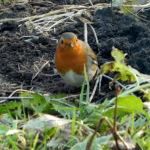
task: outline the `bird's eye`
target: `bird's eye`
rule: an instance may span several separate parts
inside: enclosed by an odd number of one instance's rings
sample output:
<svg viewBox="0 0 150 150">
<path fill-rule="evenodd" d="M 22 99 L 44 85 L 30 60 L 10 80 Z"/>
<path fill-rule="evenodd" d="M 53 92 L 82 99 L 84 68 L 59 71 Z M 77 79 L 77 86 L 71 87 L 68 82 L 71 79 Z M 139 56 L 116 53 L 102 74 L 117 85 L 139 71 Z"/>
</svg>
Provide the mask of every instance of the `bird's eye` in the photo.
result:
<svg viewBox="0 0 150 150">
<path fill-rule="evenodd" d="M 61 44 L 64 44 L 63 40 L 61 40 Z"/>
</svg>

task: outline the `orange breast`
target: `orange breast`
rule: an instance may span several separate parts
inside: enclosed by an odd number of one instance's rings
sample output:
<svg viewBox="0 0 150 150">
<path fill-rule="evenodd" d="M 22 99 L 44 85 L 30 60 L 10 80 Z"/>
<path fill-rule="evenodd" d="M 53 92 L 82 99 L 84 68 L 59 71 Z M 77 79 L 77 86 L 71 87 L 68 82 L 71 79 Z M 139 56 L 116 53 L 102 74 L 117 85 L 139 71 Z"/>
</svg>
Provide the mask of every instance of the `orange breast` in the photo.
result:
<svg viewBox="0 0 150 150">
<path fill-rule="evenodd" d="M 82 45 L 79 43 L 75 43 L 77 44 L 73 47 L 66 46 L 59 44 L 61 45 L 58 45 L 55 57 L 55 61 L 56 67 L 58 71 L 59 72 L 63 74 L 64 74 L 69 71 L 71 70 L 78 74 L 83 74 L 84 72 L 84 65 L 85 63 L 87 69 L 87 57 L 85 51 L 83 49 Z"/>
</svg>

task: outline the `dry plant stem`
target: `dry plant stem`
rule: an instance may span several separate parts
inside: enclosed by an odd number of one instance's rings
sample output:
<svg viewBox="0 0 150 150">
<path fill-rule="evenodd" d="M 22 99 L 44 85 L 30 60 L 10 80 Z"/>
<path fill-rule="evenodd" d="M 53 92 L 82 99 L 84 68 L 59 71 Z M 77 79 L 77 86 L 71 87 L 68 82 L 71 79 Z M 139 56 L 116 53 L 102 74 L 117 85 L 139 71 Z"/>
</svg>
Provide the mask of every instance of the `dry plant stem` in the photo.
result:
<svg viewBox="0 0 150 150">
<path fill-rule="evenodd" d="M 0 24 L 3 22 L 12 20 L 13 22 L 13 20 L 19 22 L 27 21 L 26 22 L 26 23 L 30 22 L 34 20 L 36 20 L 47 17 L 55 15 L 58 15 L 57 17 L 59 17 L 59 14 L 62 15 L 60 14 L 66 13 L 71 10 L 71 12 L 81 11 L 84 10 L 95 9 L 100 8 L 100 9 L 104 7 L 108 7 L 110 5 L 105 3 L 102 4 L 98 3 L 100 4 L 93 5 L 91 0 L 88 1 L 90 2 L 92 6 L 86 7 L 87 6 L 77 5 L 64 5 L 64 8 L 62 9 L 57 10 L 53 11 L 50 12 L 45 14 L 32 16 L 31 17 L 21 18 L 5 19 L 1 19 L 1 23 Z M 133 7 L 142 8 L 146 8 L 150 7 L 150 3 L 143 5 L 122 5 L 122 7 Z M 75 16 L 80 14 L 76 13 Z"/>
<path fill-rule="evenodd" d="M 116 86 L 116 101 L 115 105 L 114 118 L 114 125 L 112 126 L 109 121 L 106 117 L 102 117 L 99 122 L 98 126 L 97 126 L 95 131 L 92 136 L 90 140 L 87 144 L 86 150 L 90 150 L 92 145 L 93 140 L 96 134 L 101 126 L 103 122 L 104 119 L 108 124 L 111 129 L 111 131 L 114 137 L 114 141 L 115 139 L 117 149 L 120 150 L 118 142 L 118 139 L 120 139 L 120 140 L 124 145 L 127 150 L 128 150 L 128 147 L 126 143 L 123 139 L 117 132 L 117 127 L 116 123 L 117 119 L 117 108 L 118 100 L 118 96 L 120 93 L 121 89 L 119 85 L 117 83 Z"/>
<path fill-rule="evenodd" d="M 143 89 L 139 89 L 139 91 L 140 91 L 147 95 L 149 93 Z"/>
<path fill-rule="evenodd" d="M 93 5 L 89 7 L 78 5 L 64 5 L 64 9 L 60 9 L 58 10 L 52 11 L 46 14 L 38 15 L 33 16 L 24 18 L 17 18 L 13 19 L 15 18 L 11 19 L 10 18 L 8 19 L 2 19 L 1 22 L 4 22 L 9 20 L 9 21 L 11 20 L 15 20 L 19 22 L 31 20 L 29 21 L 34 20 L 35 20 L 39 18 L 44 18 L 42 17 L 50 16 L 58 14 L 61 14 L 67 12 L 67 10 L 70 10 L 77 9 L 75 10 L 79 9 L 77 10 L 85 9 L 100 8 L 105 7 L 103 6 L 107 7 L 106 6 L 108 7 L 109 5 L 105 3 L 106 4 L 98 4 L 94 5 L 90 4 Z M 121 5 L 124 7 L 131 7 L 144 8 L 148 8 L 150 5 L 150 3 L 143 5 Z"/>
<path fill-rule="evenodd" d="M 150 7 L 150 3 L 143 5 L 121 5 L 124 7 L 131 7 L 134 8 L 132 7 L 139 8 L 146 8 Z"/>
<path fill-rule="evenodd" d="M 99 86 L 98 91 L 100 95 L 101 92 L 102 80 L 102 76 L 103 78 L 102 74 L 100 77 L 99 75 Z"/>
<path fill-rule="evenodd" d="M 10 99 L 33 99 L 33 97 L 12 97 L 14 93 L 15 94 L 17 92 L 30 92 L 32 94 L 36 93 L 34 91 L 30 91 L 21 89 L 18 89 L 16 90 L 8 97 L 0 97 L 0 99 L 5 99 L 3 100 Z M 75 94 L 77 95 L 72 95 L 58 99 L 50 99 L 50 100 L 59 102 L 57 101 L 63 101 L 61 100 L 72 98 L 78 97 L 81 95 L 79 94 Z M 86 93 L 82 94 L 85 95 L 86 95 Z"/>
<path fill-rule="evenodd" d="M 119 82 L 117 81 L 114 82 L 116 83 L 122 87 L 122 88 L 126 90 L 125 86 Z M 114 79 L 108 76 L 103 74 L 102 76 L 112 81 L 114 80 Z"/>
<path fill-rule="evenodd" d="M 91 5 L 92 7 L 93 5 L 93 4 L 91 0 L 89 0 L 89 1 Z"/>
<path fill-rule="evenodd" d="M 0 119 L 0 123 L 4 124 L 6 126 L 10 126 L 9 122 L 8 122 L 5 120 L 1 120 L 1 117 Z"/>
<path fill-rule="evenodd" d="M 0 97 L 0 99 L 6 100 L 17 99 L 33 99 L 33 97 Z M 1 100 L 0 102 L 1 104 Z"/>
<path fill-rule="evenodd" d="M 33 91 L 26 90 L 22 89 L 18 89 L 16 90 L 15 91 L 11 93 L 9 97 L 12 97 L 15 93 L 20 92 L 28 92 L 32 94 L 36 93 Z"/>
<path fill-rule="evenodd" d="M 95 94 L 99 81 L 101 77 L 101 76 L 97 78 L 93 91 L 90 97 L 89 102 L 91 102 Z"/>
<path fill-rule="evenodd" d="M 87 144 L 86 149 L 87 150 L 91 150 L 92 143 L 95 136 L 102 124 L 104 120 L 107 122 L 111 129 L 113 129 L 113 127 L 110 123 L 107 117 L 102 117 L 99 122 L 97 126 L 95 131 Z"/>
<path fill-rule="evenodd" d="M 118 95 L 119 95 L 121 90 L 118 84 L 115 85 L 116 95 L 116 100 L 115 105 L 114 118 L 114 131 L 117 132 L 117 128 L 116 124 L 117 118 L 117 111 L 118 99 Z"/>
<path fill-rule="evenodd" d="M 116 93 L 116 100 L 115 104 L 114 119 L 114 124 L 112 132 L 113 130 L 114 141 L 115 139 L 117 149 L 120 150 L 119 143 L 118 145 L 118 140 L 119 138 L 124 145 L 126 149 L 127 150 L 128 150 L 128 146 L 127 146 L 125 141 L 123 140 L 121 136 L 119 136 L 119 134 L 117 132 L 117 124 L 116 126 L 117 118 L 117 112 L 118 98 L 119 93 L 120 95 L 121 90 L 120 86 L 117 84 L 115 85 Z"/>
<path fill-rule="evenodd" d="M 118 150 L 120 150 L 118 142 L 118 140 L 117 136 L 115 136 L 117 132 L 117 124 L 116 126 L 117 118 L 117 108 L 118 100 L 118 96 L 120 92 L 120 88 L 118 84 L 115 85 L 116 93 L 116 100 L 115 105 L 114 118 L 114 127 L 113 125 L 114 130 L 113 128 L 114 133 L 114 137 L 116 144 Z"/>
<path fill-rule="evenodd" d="M 5 103 L 7 100 L 1 100 L 0 103 L 1 104 Z"/>
<path fill-rule="evenodd" d="M 53 99 L 49 100 L 55 102 L 56 102 L 64 105 L 72 108 L 76 108 L 76 107 L 65 102 Z"/>
<path fill-rule="evenodd" d="M 112 127 L 112 133 L 114 137 L 115 140 L 115 138 L 120 140 L 124 145 L 126 149 L 127 150 L 129 150 L 128 146 L 124 140 L 117 132 L 115 134 L 113 129 Z"/>
<path fill-rule="evenodd" d="M 65 17 L 65 18 L 58 21 L 51 26 L 49 27 L 48 31 L 55 26 L 63 22 L 65 22 L 65 20 L 66 20 L 76 15 L 77 14 L 72 13 L 74 14 L 67 16 L 69 17 Z"/>
<path fill-rule="evenodd" d="M 24 99 L 33 99 L 33 97 L 0 97 L 0 99 L 3 99 L 1 100 L 0 100 L 0 104 L 2 104 L 6 102 L 8 101 L 6 100 L 12 100 L 13 99 L 17 100 Z"/>
<path fill-rule="evenodd" d="M 100 44 L 99 43 L 96 32 L 95 31 L 95 30 L 92 25 L 88 24 L 91 28 L 93 32 L 96 42 L 96 44 Z"/>
<path fill-rule="evenodd" d="M 43 64 L 43 65 L 38 71 L 32 78 L 31 83 L 35 78 L 42 70 L 49 62 L 50 61 L 45 61 L 47 62 Z"/>
<path fill-rule="evenodd" d="M 96 134 L 101 126 L 104 120 L 105 120 L 110 128 L 112 133 L 114 137 L 114 140 L 115 138 L 120 140 L 124 145 L 126 149 L 127 150 L 128 150 L 128 146 L 124 140 L 117 132 L 115 133 L 114 134 L 114 129 L 110 122 L 109 121 L 107 117 L 102 117 L 99 122 L 98 126 L 97 126 L 95 131 L 87 144 L 86 149 L 87 150 L 91 150 L 92 143 Z"/>
<path fill-rule="evenodd" d="M 150 22 L 150 21 L 147 20 L 142 18 L 143 17 L 138 16 L 127 9 L 126 8 L 125 6 L 122 7 L 129 13 L 133 15 L 133 16 L 146 22 Z M 127 6 L 127 5 L 126 4 L 126 6 Z"/>
<path fill-rule="evenodd" d="M 30 99 L 30 100 L 34 98 L 32 97 L 0 97 L 0 99 L 5 99 L 1 101 L 0 100 L 0 104 L 2 104 L 6 102 L 6 101 L 12 99 L 10 100 L 14 99 L 16 100 L 20 99 L 18 100 L 23 99 Z M 60 103 L 69 107 L 75 108 L 75 106 L 69 104 L 62 101 L 61 101 L 54 99 L 50 99 L 50 101 L 56 102 Z M 64 97 L 64 99 L 65 99 L 65 98 Z"/>
<path fill-rule="evenodd" d="M 88 23 L 84 22 L 84 40 L 87 44 L 88 43 L 87 32 L 87 24 Z"/>
<path fill-rule="evenodd" d="M 62 13 L 66 12 L 66 9 L 58 9 L 60 10 L 52 11 L 50 12 L 45 14 L 32 16 L 30 17 L 21 18 L 17 18 L 9 19 L 11 18 L 7 19 L 2 19 L 1 22 L 4 22 L 9 20 L 13 21 L 14 20 L 20 22 L 25 21 L 29 21 L 34 20 L 40 18 L 46 17 L 47 16 L 54 15 L 58 13 Z"/>
</svg>

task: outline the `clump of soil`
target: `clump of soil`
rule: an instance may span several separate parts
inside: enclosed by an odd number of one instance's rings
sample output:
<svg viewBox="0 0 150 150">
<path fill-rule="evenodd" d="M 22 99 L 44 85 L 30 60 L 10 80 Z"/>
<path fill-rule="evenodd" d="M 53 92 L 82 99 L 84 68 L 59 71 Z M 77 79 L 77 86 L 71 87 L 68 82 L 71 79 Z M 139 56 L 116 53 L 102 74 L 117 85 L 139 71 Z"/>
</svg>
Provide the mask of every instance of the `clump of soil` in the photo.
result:
<svg viewBox="0 0 150 150">
<path fill-rule="evenodd" d="M 8 82 L 17 85 L 17 88 L 30 89 L 42 93 L 54 94 L 59 93 L 68 93 L 69 88 L 60 77 L 59 75 L 55 74 L 55 70 L 54 57 L 57 45 L 57 41 L 62 33 L 68 31 L 76 33 L 81 40 L 83 40 L 83 35 L 84 27 L 82 22 L 78 20 L 74 23 L 67 26 L 63 28 L 59 27 L 51 32 L 47 32 L 47 34 L 37 33 L 36 29 L 29 30 L 27 26 L 25 21 L 20 22 L 14 19 L 20 18 L 43 14 L 53 10 L 57 10 L 63 8 L 63 5 L 57 1 L 50 1 L 54 3 L 48 3 L 46 6 L 45 3 L 31 3 L 15 5 L 1 5 L 2 10 L 0 14 L 0 18 L 2 21 L 0 24 L 0 71 L 0 82 Z M 135 68 L 141 72 L 146 74 L 150 74 L 150 49 L 150 22 L 141 20 L 131 15 L 121 13 L 115 8 L 113 14 L 110 8 L 105 8 L 103 9 L 97 9 L 89 11 L 92 17 L 90 19 L 98 37 L 99 42 L 97 45 L 96 43 L 91 29 L 88 25 L 88 42 L 97 55 L 100 66 L 101 65 L 106 62 L 112 60 L 110 53 L 113 45 L 114 46 L 119 49 L 128 54 L 127 57 L 127 64 Z M 95 99 L 103 99 L 110 96 L 114 95 L 114 91 L 110 92 L 108 88 L 108 80 L 104 79 L 102 82 L 102 91 L 105 95 L 96 94 Z M 13 91 L 15 87 L 10 89 L 7 92 L 1 91 L 0 96 L 7 96 Z M 80 88 L 72 88 L 70 94 L 80 93 Z M 145 19 L 149 19 L 149 9 L 141 14 L 145 16 Z M 80 2 L 78 0 L 77 4 Z M 3 20 L 5 17 L 5 21 Z M 92 90 L 92 84 L 91 87 Z"/>
</svg>

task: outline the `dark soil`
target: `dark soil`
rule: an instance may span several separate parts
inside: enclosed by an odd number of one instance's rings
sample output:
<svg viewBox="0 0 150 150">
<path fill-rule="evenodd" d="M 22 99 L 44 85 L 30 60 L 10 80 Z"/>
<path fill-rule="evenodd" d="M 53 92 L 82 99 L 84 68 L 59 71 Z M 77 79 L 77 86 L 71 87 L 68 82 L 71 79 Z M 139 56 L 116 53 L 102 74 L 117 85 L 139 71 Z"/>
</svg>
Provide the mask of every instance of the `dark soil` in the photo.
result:
<svg viewBox="0 0 150 150">
<path fill-rule="evenodd" d="M 35 29 L 30 32 L 26 26 L 25 22 L 18 22 L 14 20 L 9 20 L 12 18 L 21 18 L 30 16 L 43 14 L 53 10 L 57 10 L 63 8 L 63 5 L 57 1 L 52 1 L 52 4 L 43 2 L 39 3 L 18 4 L 0 5 L 0 18 L 1 20 L 5 18 L 8 20 L 4 21 L 0 21 L 0 81 L 1 87 L 0 96 L 7 96 L 16 89 L 21 88 L 36 91 L 45 94 L 45 93 L 52 94 L 63 93 L 78 94 L 80 93 L 80 88 L 73 88 L 69 91 L 70 87 L 65 84 L 59 75 L 55 74 L 54 56 L 56 49 L 57 41 L 62 33 L 68 31 L 73 32 L 77 34 L 79 38 L 83 40 L 83 33 L 84 29 L 83 24 L 79 21 L 64 28 L 59 29 L 50 33 L 46 35 L 41 33 L 37 33 Z M 88 27 L 88 42 L 97 55 L 99 63 L 99 66 L 108 61 L 112 60 L 110 53 L 113 46 L 121 50 L 125 53 L 127 53 L 127 64 L 135 68 L 141 72 L 146 74 L 150 74 L 150 20 L 149 13 L 150 15 L 150 10 L 146 11 L 139 15 L 144 16 L 147 21 L 142 20 L 129 14 L 125 15 L 121 13 L 116 9 L 113 10 L 113 15 L 110 8 L 105 8 L 92 11 L 89 10 L 92 16 L 90 19 L 98 37 L 99 43 L 97 46 L 94 38 L 93 33 L 90 27 Z M 95 99 L 104 99 L 113 95 L 114 95 L 114 90 L 110 91 L 108 88 L 108 80 L 103 78 L 102 85 L 102 92 L 106 95 L 96 94 Z M 33 76 L 37 73 L 37 67 L 41 68 L 46 61 L 50 61 L 33 80 Z M 81 4 L 82 1 L 72 1 L 77 4 Z M 91 85 L 92 90 L 93 85 Z"/>
</svg>

